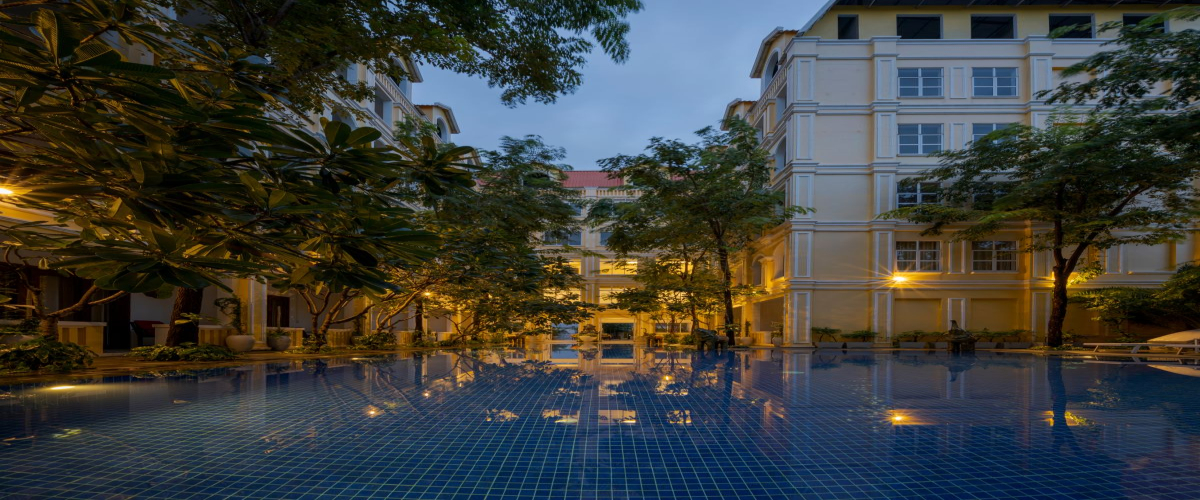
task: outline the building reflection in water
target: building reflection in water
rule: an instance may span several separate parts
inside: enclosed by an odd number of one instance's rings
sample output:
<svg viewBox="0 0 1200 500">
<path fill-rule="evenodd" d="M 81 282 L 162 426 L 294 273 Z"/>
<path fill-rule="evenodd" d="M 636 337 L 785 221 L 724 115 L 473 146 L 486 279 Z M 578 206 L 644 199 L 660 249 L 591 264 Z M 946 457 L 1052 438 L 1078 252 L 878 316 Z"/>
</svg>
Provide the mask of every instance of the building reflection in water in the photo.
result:
<svg viewBox="0 0 1200 500">
<path fill-rule="evenodd" d="M 773 484 L 787 494 L 831 493 L 830 485 L 851 481 L 858 490 L 891 493 L 1006 491 L 1013 494 L 1053 484 L 1063 494 L 1121 496 L 1142 490 L 1168 492 L 1197 481 L 1200 468 L 1200 406 L 1193 395 L 1200 384 L 1195 368 L 1177 364 L 1112 364 L 1090 359 L 991 353 L 957 355 L 935 352 L 768 350 L 710 353 L 655 350 L 629 344 L 599 346 L 546 344 L 529 349 L 332 358 L 0 389 L 0 488 L 20 492 L 33 482 L 5 485 L 3 477 L 36 477 L 43 466 L 101 476 L 138 462 L 152 488 L 181 487 L 180 471 L 218 473 L 210 468 L 258 467 L 264 455 L 306 460 L 332 453 L 354 464 L 390 452 L 393 462 L 423 473 L 476 464 L 479 474 L 547 474 L 544 479 L 573 489 L 601 485 L 621 489 L 610 470 L 644 470 L 648 477 L 695 477 L 692 463 L 716 464 L 701 479 L 726 471 L 731 478 L 759 474 L 763 484 Z M 59 446 L 69 441 L 73 449 L 96 450 L 84 456 Z M 492 464 L 498 452 L 510 459 L 492 469 Z M 546 473 L 547 468 L 572 471 L 564 476 Z"/>
</svg>

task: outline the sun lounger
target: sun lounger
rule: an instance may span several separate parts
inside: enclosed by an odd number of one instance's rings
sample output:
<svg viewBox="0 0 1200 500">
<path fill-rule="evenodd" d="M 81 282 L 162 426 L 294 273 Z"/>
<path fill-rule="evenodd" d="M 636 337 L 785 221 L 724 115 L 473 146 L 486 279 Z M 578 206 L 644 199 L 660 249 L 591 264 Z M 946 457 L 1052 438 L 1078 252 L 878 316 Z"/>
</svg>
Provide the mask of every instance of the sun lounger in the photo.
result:
<svg viewBox="0 0 1200 500">
<path fill-rule="evenodd" d="M 1193 349 L 1196 353 L 1200 353 L 1200 344 L 1195 343 L 1179 344 L 1149 343 L 1084 343 L 1084 347 L 1094 347 L 1093 352 L 1099 352 L 1102 347 L 1110 347 L 1131 348 L 1130 354 L 1136 354 L 1144 347 L 1160 347 L 1177 349 L 1175 354 L 1180 354 L 1186 349 Z"/>
</svg>

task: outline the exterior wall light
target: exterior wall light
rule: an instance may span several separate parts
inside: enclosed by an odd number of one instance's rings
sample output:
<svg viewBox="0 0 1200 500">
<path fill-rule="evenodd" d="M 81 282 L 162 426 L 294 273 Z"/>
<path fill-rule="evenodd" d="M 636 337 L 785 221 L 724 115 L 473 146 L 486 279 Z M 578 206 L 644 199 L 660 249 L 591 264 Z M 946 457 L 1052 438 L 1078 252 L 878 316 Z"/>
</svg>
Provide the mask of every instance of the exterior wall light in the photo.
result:
<svg viewBox="0 0 1200 500">
<path fill-rule="evenodd" d="M 892 283 L 901 284 L 905 283 L 909 281 L 909 278 L 905 276 L 899 275 L 893 275 L 891 278 Z"/>
</svg>

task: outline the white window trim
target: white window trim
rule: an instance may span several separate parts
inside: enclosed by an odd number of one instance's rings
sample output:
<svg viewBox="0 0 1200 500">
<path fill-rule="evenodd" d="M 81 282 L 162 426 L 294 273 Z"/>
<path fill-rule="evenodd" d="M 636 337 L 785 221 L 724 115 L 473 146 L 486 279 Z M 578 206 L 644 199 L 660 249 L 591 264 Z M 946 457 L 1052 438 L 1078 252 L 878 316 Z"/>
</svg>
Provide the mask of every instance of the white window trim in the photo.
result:
<svg viewBox="0 0 1200 500">
<path fill-rule="evenodd" d="M 944 124 L 938 123 L 919 123 L 907 124 L 897 124 L 896 147 L 897 155 L 905 157 L 920 157 L 927 156 L 946 149 L 945 143 L 946 139 L 945 128 Z M 938 135 L 942 138 L 937 151 L 927 153 L 922 151 L 925 144 L 922 139 L 917 142 L 918 149 L 918 153 L 905 153 L 899 152 L 902 146 L 900 138 L 903 134 L 900 133 L 901 128 L 908 125 L 915 125 L 919 126 L 930 125 L 935 125 L 939 127 L 939 131 Z M 918 132 L 917 137 L 922 138 L 927 134 Z"/>
<path fill-rule="evenodd" d="M 930 240 L 896 240 L 893 245 L 893 264 L 892 268 L 895 273 L 919 273 L 938 274 L 943 272 L 943 267 L 944 255 L 942 251 L 943 246 L 940 241 Z M 907 262 L 912 262 L 916 268 L 909 270 L 902 270 L 900 266 L 899 252 L 902 250 L 898 248 L 901 243 L 915 243 L 915 248 L 911 251 L 915 252 L 916 259 Z M 921 259 L 920 243 L 935 243 L 937 256 L 934 260 L 925 260 Z M 933 270 L 925 270 L 921 269 L 921 264 L 930 262 L 936 264 L 937 269 Z"/>
<path fill-rule="evenodd" d="M 994 99 L 1016 99 L 1021 97 L 1021 83 L 1019 67 L 992 67 L 972 67 L 970 79 L 971 93 L 971 98 Z M 989 96 L 976 94 L 976 89 L 974 71 L 977 69 L 1012 69 L 1014 73 L 1013 95 L 1009 96 L 1003 96 L 993 95 Z M 997 85 L 992 87 L 993 91 L 1001 88 Z M 993 80 L 1000 78 L 992 75 Z"/>
<path fill-rule="evenodd" d="M 970 242 L 967 249 L 970 253 L 970 273 L 977 273 L 1002 274 L 1012 274 L 1020 272 L 1020 259 L 1017 255 L 1019 251 L 1019 243 L 1015 240 L 982 240 Z M 991 260 L 985 261 L 991 263 L 992 270 L 979 270 L 975 269 L 975 262 L 985 262 L 975 259 L 975 244 L 985 241 L 990 241 L 994 243 L 1012 243 L 1014 257 L 1012 261 L 1014 269 L 1010 270 L 999 270 L 995 269 L 997 263 L 1007 261 L 1000 261 L 995 257 L 1000 250 L 993 249 L 980 251 L 989 251 L 992 255 Z"/>
<path fill-rule="evenodd" d="M 896 208 L 902 208 L 911 206 L 930 205 L 941 203 L 940 183 L 933 181 L 917 182 L 913 185 L 917 188 L 915 192 L 901 192 L 902 187 L 898 181 L 897 186 L 895 191 L 896 195 Z M 900 197 L 903 194 L 915 194 L 917 197 L 917 203 L 904 205 L 901 204 Z M 921 187 L 925 185 L 934 185 L 938 189 L 937 193 L 930 193 L 922 192 Z M 931 194 L 937 196 L 937 201 L 931 202 L 921 202 L 922 196 Z"/>
<path fill-rule="evenodd" d="M 912 99 L 938 99 L 945 98 L 945 92 L 947 81 L 945 68 L 939 67 L 904 67 L 902 68 L 897 68 L 896 94 L 897 98 Z M 899 81 L 903 78 L 912 78 L 899 76 L 901 71 L 906 69 L 925 70 L 938 70 L 940 75 L 936 78 L 941 82 L 938 88 L 938 95 L 902 95 L 902 88 Z M 932 78 L 934 77 L 917 76 L 919 84 L 926 78 Z M 919 85 L 916 88 L 923 93 L 924 85 Z"/>
</svg>

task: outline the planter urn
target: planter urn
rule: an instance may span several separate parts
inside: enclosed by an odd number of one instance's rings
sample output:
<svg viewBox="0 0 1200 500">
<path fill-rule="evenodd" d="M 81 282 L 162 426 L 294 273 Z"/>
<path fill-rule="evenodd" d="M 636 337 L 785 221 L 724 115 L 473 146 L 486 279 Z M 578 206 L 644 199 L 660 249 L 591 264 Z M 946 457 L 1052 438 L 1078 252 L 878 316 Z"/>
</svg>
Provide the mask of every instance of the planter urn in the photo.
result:
<svg viewBox="0 0 1200 500">
<path fill-rule="evenodd" d="M 231 350 L 235 352 L 248 352 L 253 349 L 255 343 L 255 339 L 253 335 L 230 335 L 225 338 L 225 345 Z"/>
<path fill-rule="evenodd" d="M 291 336 L 282 335 L 280 336 L 268 337 L 266 343 L 274 351 L 284 351 L 290 348 L 291 344 Z"/>
</svg>

